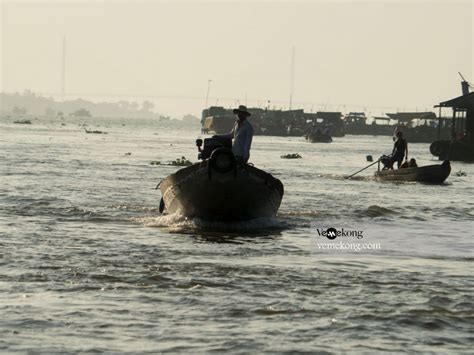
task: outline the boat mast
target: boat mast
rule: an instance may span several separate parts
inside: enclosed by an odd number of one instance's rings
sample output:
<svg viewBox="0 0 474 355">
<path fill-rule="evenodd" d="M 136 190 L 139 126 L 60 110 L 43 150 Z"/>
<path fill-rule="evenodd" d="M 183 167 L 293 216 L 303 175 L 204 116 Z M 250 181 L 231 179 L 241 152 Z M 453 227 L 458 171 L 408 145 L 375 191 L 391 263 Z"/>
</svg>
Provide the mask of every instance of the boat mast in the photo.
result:
<svg viewBox="0 0 474 355">
<path fill-rule="evenodd" d="M 66 63 L 66 38 L 67 37 L 63 36 L 62 47 L 62 58 L 61 77 L 61 99 L 64 103 L 65 95 L 65 91 L 66 85 L 65 80 L 66 80 L 65 76 L 65 72 L 66 68 L 65 69 Z"/>
<path fill-rule="evenodd" d="M 459 71 L 458 73 L 462 80 L 461 84 L 462 90 L 462 94 L 464 95 L 468 95 L 469 93 L 469 88 L 472 87 L 469 83 L 463 76 Z"/>
<path fill-rule="evenodd" d="M 294 76 L 295 58 L 295 46 L 292 46 L 291 68 L 290 85 L 290 92 L 289 107 L 290 111 L 292 109 L 292 105 L 294 90 Z"/>
<path fill-rule="evenodd" d="M 205 108 L 208 108 L 208 101 L 210 89 L 210 84 L 211 86 L 212 81 L 210 78 L 208 81 L 207 91 L 206 98 Z"/>
</svg>

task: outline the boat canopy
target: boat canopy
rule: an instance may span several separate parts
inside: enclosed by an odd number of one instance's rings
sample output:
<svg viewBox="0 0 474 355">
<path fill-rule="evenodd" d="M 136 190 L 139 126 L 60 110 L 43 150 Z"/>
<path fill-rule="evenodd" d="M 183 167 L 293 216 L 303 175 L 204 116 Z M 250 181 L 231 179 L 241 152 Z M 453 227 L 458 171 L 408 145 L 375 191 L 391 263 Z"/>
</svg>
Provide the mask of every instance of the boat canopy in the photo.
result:
<svg viewBox="0 0 474 355">
<path fill-rule="evenodd" d="M 471 92 L 471 93 L 457 97 L 447 101 L 442 102 L 438 105 L 434 107 L 451 107 L 457 109 L 464 109 L 473 108 L 474 106 L 474 92 Z"/>
<path fill-rule="evenodd" d="M 400 112 L 396 113 L 387 113 L 386 115 L 395 120 L 398 120 L 398 122 L 409 122 L 415 119 L 425 119 L 423 120 L 432 119 L 436 119 L 436 114 L 433 112 Z"/>
</svg>

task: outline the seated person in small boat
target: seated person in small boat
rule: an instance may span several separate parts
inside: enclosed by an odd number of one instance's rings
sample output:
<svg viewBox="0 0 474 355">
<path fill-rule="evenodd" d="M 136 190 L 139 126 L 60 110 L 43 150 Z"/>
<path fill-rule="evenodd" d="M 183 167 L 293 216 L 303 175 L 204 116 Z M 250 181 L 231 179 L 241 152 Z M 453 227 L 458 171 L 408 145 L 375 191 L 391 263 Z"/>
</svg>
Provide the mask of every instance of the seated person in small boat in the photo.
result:
<svg viewBox="0 0 474 355">
<path fill-rule="evenodd" d="M 408 160 L 408 152 L 407 141 L 403 138 L 403 134 L 400 130 L 396 135 L 397 136 L 397 140 L 395 141 L 392 153 L 392 157 L 390 165 L 390 169 L 393 169 L 393 166 L 396 161 L 397 163 L 397 167 L 400 168 L 404 157 L 405 157 L 405 160 Z"/>
<path fill-rule="evenodd" d="M 253 127 L 247 119 L 251 114 L 244 105 L 240 105 L 239 108 L 232 110 L 237 115 L 237 119 L 232 130 L 228 134 L 216 135 L 214 137 L 230 138 L 234 140 L 232 150 L 237 160 L 238 161 L 246 163 L 248 162 L 250 155 L 250 151 L 253 135 Z"/>
<path fill-rule="evenodd" d="M 410 161 L 405 161 L 402 165 L 401 163 L 400 169 L 407 168 L 409 168 L 418 167 L 418 166 L 415 159 L 413 158 L 411 158 Z"/>
<path fill-rule="evenodd" d="M 413 158 L 411 158 L 408 164 L 408 165 L 410 168 L 417 167 L 418 167 L 418 166 L 415 159 Z"/>
</svg>

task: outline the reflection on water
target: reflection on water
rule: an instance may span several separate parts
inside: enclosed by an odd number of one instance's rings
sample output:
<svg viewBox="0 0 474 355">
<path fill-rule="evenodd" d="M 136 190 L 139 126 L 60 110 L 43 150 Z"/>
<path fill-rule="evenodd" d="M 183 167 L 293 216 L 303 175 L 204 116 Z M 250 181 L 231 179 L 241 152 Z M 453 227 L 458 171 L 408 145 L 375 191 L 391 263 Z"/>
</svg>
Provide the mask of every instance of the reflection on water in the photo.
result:
<svg viewBox="0 0 474 355">
<path fill-rule="evenodd" d="M 393 148 L 390 137 L 347 136 L 325 145 L 307 143 L 303 138 L 255 137 L 251 157 L 256 166 L 277 176 L 285 185 L 285 194 L 277 217 L 229 224 L 215 223 L 158 214 L 159 191 L 153 190 L 158 182 L 177 168 L 149 164 L 153 161 L 171 161 L 182 156 L 192 160 L 196 158 L 194 141 L 200 128 L 186 130 L 160 126 L 152 120 L 102 120 L 86 121 L 93 129 L 107 126 L 107 135 L 84 134 L 81 118 L 68 118 L 64 128 L 60 120 L 39 118 L 34 125 L 15 125 L 7 119 L 0 119 L 0 160 L 2 164 L 0 194 L 0 347 L 2 351 L 62 352 L 67 351 L 143 351 L 202 352 L 230 350 L 245 352 L 347 352 L 354 349 L 364 352 L 392 351 L 461 353 L 472 348 L 472 266 L 474 217 L 472 193 L 474 166 L 453 161 L 453 171 L 462 170 L 466 175 L 449 177 L 444 186 L 375 182 L 371 167 L 350 179 L 344 178 L 367 165 L 366 155 L 380 156 Z M 326 241 L 311 228 L 355 228 L 365 232 L 360 242 L 380 242 L 381 250 L 340 255 L 316 251 L 315 243 Z M 434 164 L 426 144 L 410 144 L 410 153 L 420 165 Z M 304 156 L 296 161 L 279 158 L 290 152 Z"/>
</svg>

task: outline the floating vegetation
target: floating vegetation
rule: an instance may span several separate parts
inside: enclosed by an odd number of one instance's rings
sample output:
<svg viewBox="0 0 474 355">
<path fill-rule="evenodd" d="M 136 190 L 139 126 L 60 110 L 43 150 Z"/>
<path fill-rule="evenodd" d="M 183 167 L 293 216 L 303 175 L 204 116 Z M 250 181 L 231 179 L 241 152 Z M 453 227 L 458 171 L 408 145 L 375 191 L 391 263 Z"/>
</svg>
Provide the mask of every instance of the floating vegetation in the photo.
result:
<svg viewBox="0 0 474 355">
<path fill-rule="evenodd" d="M 176 166 L 188 166 L 192 165 L 192 162 L 188 160 L 183 156 L 184 157 L 182 157 L 170 162 L 162 163 L 159 161 L 153 161 L 149 163 L 152 165 L 157 165 Z"/>
<path fill-rule="evenodd" d="M 293 153 L 293 154 L 282 155 L 281 158 L 284 159 L 300 159 L 303 157 L 297 153 Z"/>
<path fill-rule="evenodd" d="M 454 174 L 459 177 L 466 176 L 467 176 L 466 172 L 465 172 L 461 170 L 460 170 Z"/>
<path fill-rule="evenodd" d="M 24 119 L 22 120 L 17 120 L 12 123 L 16 124 L 32 124 L 31 120 L 28 120 Z"/>
<path fill-rule="evenodd" d="M 103 131 L 97 130 L 84 129 L 86 130 L 84 131 L 89 134 L 108 134 L 108 133 Z"/>
<path fill-rule="evenodd" d="M 188 166 L 192 165 L 192 162 L 188 160 L 183 156 L 182 157 L 177 159 L 174 161 L 173 161 L 168 165 L 177 166 Z"/>
</svg>

